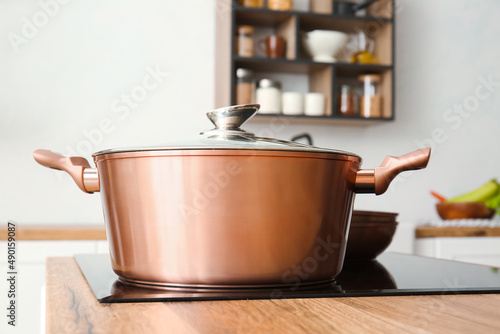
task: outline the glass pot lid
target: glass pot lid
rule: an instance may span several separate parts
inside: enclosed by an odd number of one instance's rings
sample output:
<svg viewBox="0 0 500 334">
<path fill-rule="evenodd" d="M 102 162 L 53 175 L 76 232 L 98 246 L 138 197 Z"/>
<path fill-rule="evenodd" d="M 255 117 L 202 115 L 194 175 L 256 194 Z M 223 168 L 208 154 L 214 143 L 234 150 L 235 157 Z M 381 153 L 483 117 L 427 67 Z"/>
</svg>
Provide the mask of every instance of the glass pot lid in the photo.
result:
<svg viewBox="0 0 500 334">
<path fill-rule="evenodd" d="M 331 154 L 342 156 L 349 156 L 361 159 L 357 154 L 339 150 L 321 148 L 296 142 L 256 136 L 252 133 L 241 129 L 241 126 L 248 120 L 256 114 L 260 107 L 259 103 L 226 107 L 207 112 L 207 116 L 215 126 L 212 130 L 201 132 L 197 137 L 179 144 L 160 147 L 128 148 L 103 150 L 93 154 L 94 157 L 106 154 L 159 151 L 170 150 L 232 150 L 271 151 L 277 155 L 282 151 L 286 151 Z"/>
</svg>

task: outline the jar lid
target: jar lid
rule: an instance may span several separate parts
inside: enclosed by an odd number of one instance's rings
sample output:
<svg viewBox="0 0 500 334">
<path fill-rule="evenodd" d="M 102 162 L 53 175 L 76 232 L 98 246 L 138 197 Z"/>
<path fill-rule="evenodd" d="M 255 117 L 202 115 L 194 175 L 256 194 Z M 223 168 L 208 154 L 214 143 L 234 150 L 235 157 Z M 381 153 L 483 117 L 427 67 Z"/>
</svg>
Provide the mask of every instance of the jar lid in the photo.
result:
<svg viewBox="0 0 500 334">
<path fill-rule="evenodd" d="M 253 77 L 253 71 L 246 69 L 242 68 L 238 68 L 236 71 L 236 74 L 237 78 L 249 78 Z"/>
<path fill-rule="evenodd" d="M 224 155 L 228 154 L 239 155 L 292 156 L 322 158 L 341 160 L 353 160 L 361 162 L 361 158 L 355 154 L 343 151 L 316 147 L 296 142 L 256 136 L 254 134 L 241 129 L 241 125 L 257 113 L 261 105 L 255 104 L 239 105 L 221 108 L 207 113 L 207 116 L 215 126 L 213 130 L 206 131 L 191 140 L 160 147 L 130 148 L 105 150 L 94 153 L 96 160 L 118 158 L 169 155 Z"/>
<path fill-rule="evenodd" d="M 350 86 L 346 84 L 342 84 L 340 90 L 343 93 L 349 93 L 347 92 L 351 91 L 351 86 Z"/>
<path fill-rule="evenodd" d="M 252 35 L 254 32 L 254 27 L 253 27 L 249 25 L 241 25 L 237 27 L 237 30 L 239 34 L 243 34 Z"/>
<path fill-rule="evenodd" d="M 363 82 L 366 80 L 368 80 L 374 83 L 379 83 L 381 78 L 380 75 L 372 74 L 364 74 L 366 75 L 361 75 L 358 77 L 359 81 Z"/>
<path fill-rule="evenodd" d="M 272 87 L 280 89 L 281 87 L 281 82 L 279 82 L 278 80 L 270 79 L 265 78 L 267 79 L 262 79 L 258 81 L 258 83 L 257 87 L 260 88 L 270 88 Z"/>
</svg>

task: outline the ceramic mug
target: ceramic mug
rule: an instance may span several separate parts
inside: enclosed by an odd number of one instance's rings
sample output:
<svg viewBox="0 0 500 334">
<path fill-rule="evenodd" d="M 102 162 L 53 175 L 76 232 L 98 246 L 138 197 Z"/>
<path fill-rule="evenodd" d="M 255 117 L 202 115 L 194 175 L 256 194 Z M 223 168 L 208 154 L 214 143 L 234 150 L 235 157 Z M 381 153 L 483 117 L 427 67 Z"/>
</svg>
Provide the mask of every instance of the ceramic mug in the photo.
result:
<svg viewBox="0 0 500 334">
<path fill-rule="evenodd" d="M 280 36 L 276 35 L 271 35 L 266 38 L 259 40 L 258 44 L 261 51 L 266 54 L 270 58 L 282 58 L 285 56 L 286 46 L 286 42 L 284 38 Z"/>
</svg>

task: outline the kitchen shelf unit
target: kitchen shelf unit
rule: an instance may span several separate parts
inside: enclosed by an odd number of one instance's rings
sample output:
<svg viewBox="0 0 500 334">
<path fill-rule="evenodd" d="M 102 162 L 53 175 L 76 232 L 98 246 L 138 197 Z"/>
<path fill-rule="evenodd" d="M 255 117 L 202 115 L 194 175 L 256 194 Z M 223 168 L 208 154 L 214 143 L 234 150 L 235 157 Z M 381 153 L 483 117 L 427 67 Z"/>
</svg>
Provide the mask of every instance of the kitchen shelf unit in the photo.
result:
<svg viewBox="0 0 500 334">
<path fill-rule="evenodd" d="M 297 74 L 307 76 L 308 91 L 323 93 L 325 97 L 326 112 L 325 116 L 308 116 L 304 115 L 292 116 L 280 114 L 257 114 L 252 120 L 267 121 L 271 118 L 282 118 L 294 123 L 314 123 L 365 126 L 394 120 L 394 31 L 393 0 L 380 0 L 367 9 L 367 16 L 346 16 L 329 13 L 325 14 L 292 10 L 293 11 L 276 11 L 265 8 L 251 8 L 240 6 L 236 0 L 231 8 L 230 91 L 230 103 L 236 105 L 236 69 L 241 68 L 252 70 L 259 79 L 259 73 L 274 74 Z M 362 28 L 374 42 L 374 55 L 379 60 L 379 64 L 357 64 L 346 62 L 325 63 L 313 61 L 305 52 L 301 41 L 303 32 L 316 29 L 334 30 L 353 33 Z M 382 118 L 366 118 L 359 116 L 344 116 L 336 113 L 339 85 L 349 84 L 355 87 L 360 94 L 362 85 L 358 80 L 360 74 L 377 74 L 381 76 L 380 92 L 382 96 Z M 241 57 L 236 54 L 236 34 L 238 25 L 249 25 L 259 29 L 267 29 L 269 35 L 271 33 L 283 36 L 287 42 L 285 58 L 273 59 L 258 54 L 254 57 Z M 258 40 L 257 35 L 254 41 L 257 47 Z M 373 16 L 373 13 L 382 13 L 382 15 Z"/>
</svg>

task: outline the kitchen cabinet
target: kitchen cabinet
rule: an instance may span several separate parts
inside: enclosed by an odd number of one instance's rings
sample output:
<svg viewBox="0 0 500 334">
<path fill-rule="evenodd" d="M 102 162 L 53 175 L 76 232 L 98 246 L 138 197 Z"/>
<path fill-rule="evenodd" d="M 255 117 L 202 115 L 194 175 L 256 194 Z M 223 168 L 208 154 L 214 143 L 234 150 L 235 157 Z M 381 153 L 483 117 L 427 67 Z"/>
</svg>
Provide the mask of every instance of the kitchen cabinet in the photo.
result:
<svg viewBox="0 0 500 334">
<path fill-rule="evenodd" d="M 500 294 L 464 295 L 354 297 L 307 299 L 242 300 L 224 301 L 125 303 L 102 304 L 97 301 L 74 259 L 65 257 L 47 259 L 47 290 L 46 329 L 47 333 L 81 333 L 85 332 L 106 333 L 249 333 L 329 333 L 338 332 L 361 333 L 411 333 L 422 332 L 445 333 L 451 332 L 474 333 L 497 332 L 500 328 L 500 319 L 497 312 L 500 307 Z"/>
<path fill-rule="evenodd" d="M 283 91 L 297 90 L 303 93 L 310 92 L 322 93 L 325 97 L 325 115 L 321 116 L 296 115 L 292 116 L 284 115 L 278 112 L 271 114 L 257 114 L 252 120 L 268 121 L 272 118 L 282 118 L 292 122 L 355 125 L 367 125 L 394 120 L 394 29 L 393 0 L 380 0 L 368 8 L 366 16 L 350 16 L 333 14 L 331 6 L 319 13 L 294 10 L 288 11 L 278 11 L 261 8 L 251 8 L 240 6 L 236 0 L 231 8 L 230 39 L 230 47 L 218 51 L 217 58 L 222 57 L 230 63 L 230 104 L 236 104 L 237 69 L 242 68 L 253 71 L 255 78 L 273 78 L 283 83 Z M 345 61 L 330 63 L 313 61 L 305 51 L 302 41 L 304 32 L 318 29 L 342 31 L 351 34 L 364 30 L 374 42 L 374 55 L 378 60 L 378 64 L 356 64 Z M 348 84 L 356 89 L 358 97 L 362 94 L 362 84 L 357 78 L 364 74 L 375 74 L 381 76 L 380 93 L 382 97 L 382 110 L 381 117 L 373 118 L 365 118 L 358 115 L 338 115 L 337 108 L 340 88 L 342 84 Z M 261 38 L 272 34 L 280 35 L 285 38 L 287 46 L 284 58 L 267 58 L 257 47 Z M 239 57 L 236 52 L 237 26 L 246 25 L 254 27 L 255 57 Z M 312 0 L 311 8 L 322 6 L 331 1 Z M 224 75 L 224 71 L 218 71 L 220 77 Z M 229 53 L 224 56 L 223 51 Z"/>
<path fill-rule="evenodd" d="M 108 253 L 108 247 L 103 226 L 84 226 L 23 226 L 17 228 L 16 241 L 17 290 L 18 322 L 17 327 L 21 333 L 39 333 L 44 324 L 45 299 L 44 301 L 46 270 L 46 258 L 56 256 L 72 256 L 76 254 Z M 2 291 L 2 305 L 6 305 L 7 298 L 4 292 L 8 291 L 6 279 L 2 279 L 0 285 L 0 291 Z M 6 232 L 2 230 L 0 234 L 0 249 L 6 254 L 7 247 Z M 7 274 L 7 257 L 3 255 L 0 259 L 0 266 L 3 274 Z M 10 333 L 11 327 L 5 321 L 1 321 L 0 326 L 0 333 Z"/>
<path fill-rule="evenodd" d="M 491 228 L 481 227 L 429 227 L 423 226 L 416 229 L 415 255 L 418 255 L 479 264 L 500 267 L 500 227 Z"/>
</svg>

